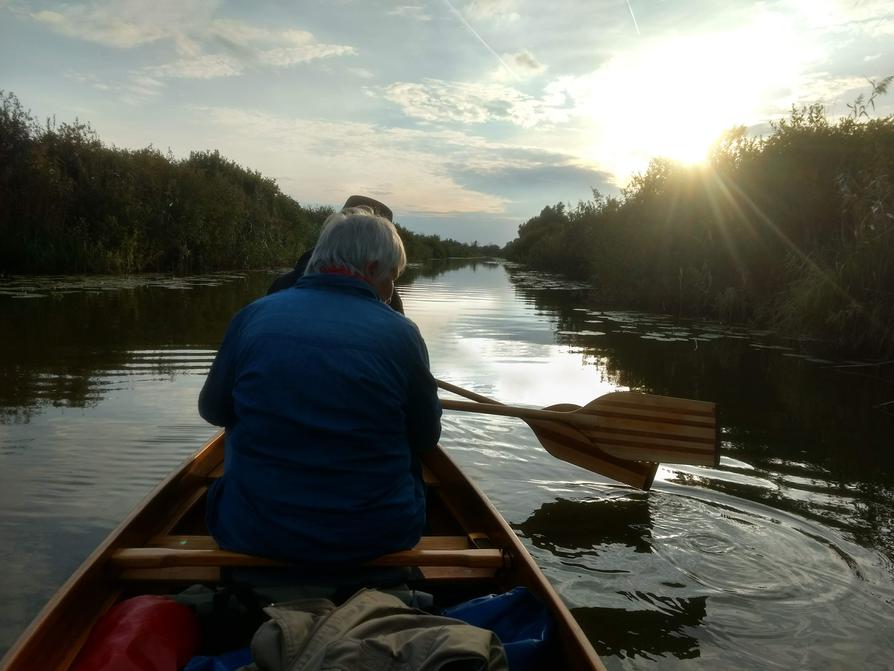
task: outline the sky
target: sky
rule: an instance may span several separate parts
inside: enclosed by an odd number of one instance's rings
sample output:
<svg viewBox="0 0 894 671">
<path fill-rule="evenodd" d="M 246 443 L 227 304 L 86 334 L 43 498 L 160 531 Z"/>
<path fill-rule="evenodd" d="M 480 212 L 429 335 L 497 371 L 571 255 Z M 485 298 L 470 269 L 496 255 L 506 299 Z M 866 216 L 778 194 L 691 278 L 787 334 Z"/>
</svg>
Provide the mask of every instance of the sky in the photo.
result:
<svg viewBox="0 0 894 671">
<path fill-rule="evenodd" d="M 396 220 L 410 230 L 471 242 L 504 244 L 516 236 L 518 226 L 548 205 L 590 200 L 593 190 L 614 196 L 657 155 L 691 163 L 700 161 L 724 129 L 743 124 L 754 134 L 769 134 L 769 122 L 786 115 L 792 106 L 823 102 L 831 116 L 847 113 L 846 105 L 894 70 L 894 3 L 889 0 L 549 0 L 397 0 L 314 0 L 231 2 L 220 0 L 92 0 L 66 3 L 18 0 L 0 0 L 0 90 L 12 91 L 36 117 L 88 121 L 105 143 L 122 148 L 156 147 L 179 158 L 197 150 L 218 150 L 226 157 L 276 180 L 283 192 L 305 205 L 339 205 L 353 192 L 377 197 L 394 209 Z M 894 113 L 894 91 L 878 100 L 876 115 Z"/>
</svg>

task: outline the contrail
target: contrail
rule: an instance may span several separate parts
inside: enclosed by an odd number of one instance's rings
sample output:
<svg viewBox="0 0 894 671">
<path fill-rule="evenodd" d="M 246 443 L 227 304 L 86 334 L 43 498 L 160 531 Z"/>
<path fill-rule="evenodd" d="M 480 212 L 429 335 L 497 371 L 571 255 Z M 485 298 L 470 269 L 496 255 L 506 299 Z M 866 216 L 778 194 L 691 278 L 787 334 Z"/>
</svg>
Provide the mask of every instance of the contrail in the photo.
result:
<svg viewBox="0 0 894 671">
<path fill-rule="evenodd" d="M 641 36 L 640 30 L 631 4 L 630 0 L 626 0 L 629 11 L 631 16 L 638 36 Z"/>
<path fill-rule="evenodd" d="M 477 39 L 500 63 L 516 80 L 518 76 L 514 71 L 504 60 L 480 35 L 458 10 L 454 6 L 450 0 L 443 0 L 451 11 L 465 26 Z"/>
</svg>

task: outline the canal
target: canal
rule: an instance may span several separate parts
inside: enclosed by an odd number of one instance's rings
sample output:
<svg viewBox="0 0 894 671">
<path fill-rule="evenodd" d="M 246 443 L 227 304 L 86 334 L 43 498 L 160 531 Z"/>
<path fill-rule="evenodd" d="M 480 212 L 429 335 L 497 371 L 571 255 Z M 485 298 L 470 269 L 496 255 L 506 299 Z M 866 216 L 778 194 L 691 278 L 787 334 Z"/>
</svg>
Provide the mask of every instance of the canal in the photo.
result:
<svg viewBox="0 0 894 671">
<path fill-rule="evenodd" d="M 831 356 L 817 342 L 784 340 L 769 332 L 591 305 L 588 287 L 500 262 L 437 263 L 410 269 L 399 285 L 407 315 L 417 322 L 428 345 L 435 376 L 507 403 L 541 407 L 559 403 L 584 403 L 612 390 L 629 389 L 717 402 L 722 429 L 722 459 L 719 468 L 663 465 L 650 493 L 633 490 L 550 457 L 524 422 L 510 418 L 446 412 L 441 443 L 494 501 L 571 608 L 610 669 L 891 668 L 894 653 L 894 366 Z M 265 293 L 274 271 L 183 276 L 5 278 L 0 281 L 0 462 L 0 652 L 5 650 L 63 581 L 148 491 L 216 431 L 197 416 L 195 401 L 229 318 L 242 306 Z"/>
</svg>

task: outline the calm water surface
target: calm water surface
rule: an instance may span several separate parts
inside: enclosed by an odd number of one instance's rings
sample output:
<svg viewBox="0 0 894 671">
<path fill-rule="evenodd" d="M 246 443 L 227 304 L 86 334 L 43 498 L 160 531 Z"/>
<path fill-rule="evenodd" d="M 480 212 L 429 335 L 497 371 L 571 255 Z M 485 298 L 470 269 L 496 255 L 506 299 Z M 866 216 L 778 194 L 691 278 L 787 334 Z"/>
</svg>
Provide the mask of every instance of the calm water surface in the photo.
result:
<svg viewBox="0 0 894 671">
<path fill-rule="evenodd" d="M 636 492 L 549 457 L 525 424 L 515 419 L 456 413 L 445 414 L 442 443 L 503 512 L 572 609 L 610 669 L 680 668 L 691 669 L 894 669 L 894 367 L 822 357 L 817 344 L 782 341 L 767 333 L 590 306 L 586 288 L 508 265 L 482 264 L 412 269 L 402 287 L 407 313 L 421 326 L 436 376 L 506 402 L 539 407 L 561 402 L 583 403 L 608 391 L 627 388 L 718 402 L 723 426 L 723 456 L 720 468 L 662 467 L 651 493 Z M 183 277 L 0 279 L 0 651 L 5 650 L 67 576 L 144 495 L 215 431 L 195 414 L 196 398 L 230 315 L 267 289 L 272 272 Z"/>
</svg>

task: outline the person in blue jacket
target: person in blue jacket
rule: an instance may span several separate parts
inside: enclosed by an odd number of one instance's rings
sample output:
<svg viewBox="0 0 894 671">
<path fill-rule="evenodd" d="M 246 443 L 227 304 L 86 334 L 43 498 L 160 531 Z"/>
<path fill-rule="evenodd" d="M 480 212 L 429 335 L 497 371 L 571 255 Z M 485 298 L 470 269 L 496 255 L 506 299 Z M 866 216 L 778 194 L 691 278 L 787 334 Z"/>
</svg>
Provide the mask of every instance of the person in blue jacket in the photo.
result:
<svg viewBox="0 0 894 671">
<path fill-rule="evenodd" d="M 199 398 L 199 412 L 206 421 L 226 428 L 225 473 L 209 488 L 207 527 L 222 548 L 307 565 L 355 564 L 417 544 L 425 524 L 425 499 L 419 455 L 438 444 L 441 410 L 425 344 L 415 324 L 388 306 L 395 280 L 407 264 L 404 248 L 394 224 L 367 208 L 357 206 L 332 215 L 326 220 L 304 276 L 292 287 L 263 297 L 244 308 L 231 321 Z"/>
</svg>

